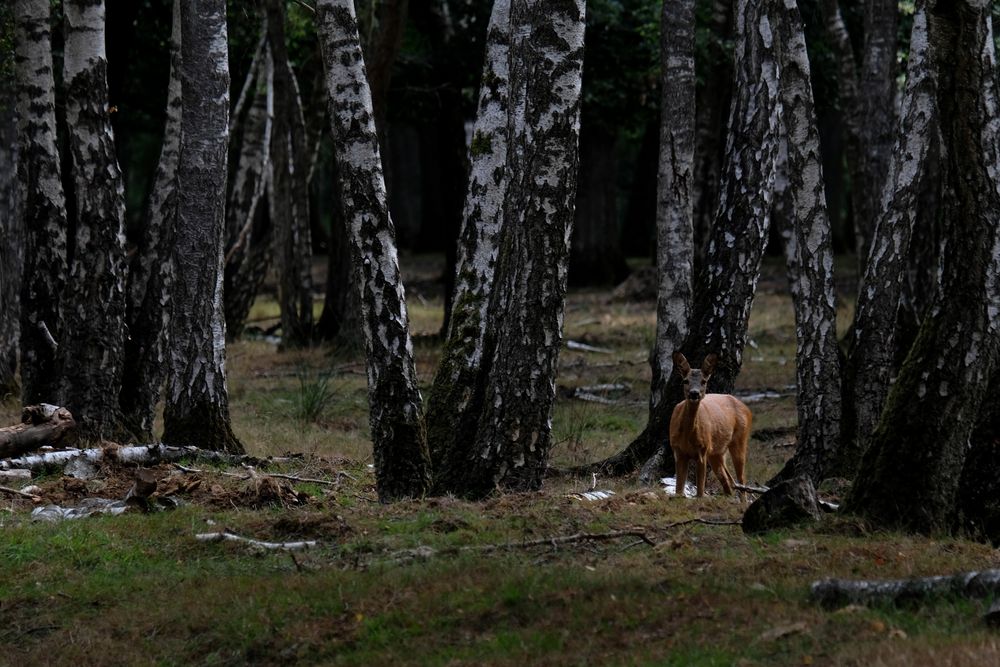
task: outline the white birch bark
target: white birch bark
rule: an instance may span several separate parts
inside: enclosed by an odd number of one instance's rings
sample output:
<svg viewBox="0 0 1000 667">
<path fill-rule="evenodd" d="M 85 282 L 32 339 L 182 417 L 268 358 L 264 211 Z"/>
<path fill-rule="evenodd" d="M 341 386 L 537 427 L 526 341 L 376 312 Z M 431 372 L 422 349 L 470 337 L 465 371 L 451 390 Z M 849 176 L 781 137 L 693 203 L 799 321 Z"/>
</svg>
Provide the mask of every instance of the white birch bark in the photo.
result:
<svg viewBox="0 0 1000 667">
<path fill-rule="evenodd" d="M 61 318 L 58 305 L 66 279 L 66 208 L 61 176 L 60 158 L 57 148 L 53 67 L 51 49 L 49 0 L 17 0 L 15 4 L 15 75 L 16 79 L 19 146 L 18 178 L 25 233 L 25 259 L 21 297 L 21 367 L 22 401 L 25 405 L 58 402 L 57 340 L 60 335 Z"/>
<path fill-rule="evenodd" d="M 470 173 L 458 246 L 456 284 L 448 337 L 428 400 L 427 428 L 436 486 L 448 487 L 451 477 L 463 477 L 469 452 L 467 435 L 477 424 L 486 378 L 484 367 L 484 349 L 491 324 L 488 314 L 498 250 L 498 238 L 503 222 L 503 206 L 507 180 L 509 47 L 510 43 L 510 0 L 495 0 L 487 33 L 486 52 L 480 90 L 477 116 L 470 148 Z"/>
<path fill-rule="evenodd" d="M 537 0 L 513 0 L 511 4 L 511 33 L 509 87 L 507 186 L 503 207 L 504 218 L 490 311 L 496 337 L 490 360 L 491 370 L 475 440 L 474 454 L 462 486 L 455 490 L 465 495 L 480 496 L 499 488 L 515 490 L 537 489 L 542 483 L 551 444 L 551 413 L 562 330 L 570 240 L 575 205 L 585 18 L 585 0 L 574 0 L 553 6 Z"/>
<path fill-rule="evenodd" d="M 231 430 L 225 369 L 225 326 L 222 308 L 224 215 L 229 133 L 229 71 L 225 0 L 181 0 L 181 72 L 182 92 L 181 137 L 178 170 L 177 222 L 173 252 L 175 275 L 171 298 L 172 304 L 170 366 L 164 414 L 164 442 L 240 453 L 244 449 Z"/>
<path fill-rule="evenodd" d="M 124 188 L 108 111 L 107 64 L 105 49 L 105 9 L 103 0 L 65 0 L 64 5 L 65 24 L 64 83 L 66 90 L 66 113 L 77 219 L 72 221 L 70 278 L 63 296 L 63 327 L 61 339 L 62 404 L 70 410 L 79 424 L 82 438 L 109 439 L 125 436 L 118 402 L 123 368 L 126 264 L 124 226 L 125 211 Z"/>
<path fill-rule="evenodd" d="M 839 445 L 841 398 L 830 222 L 827 210 L 818 132 L 812 94 L 811 74 L 801 16 L 795 0 L 785 0 L 780 9 L 781 65 L 782 139 L 785 151 L 786 200 L 790 205 L 784 216 L 787 221 L 786 257 L 795 311 L 797 351 L 796 358 L 798 441 L 795 456 L 769 485 L 799 475 L 807 475 L 815 484 L 821 480 Z"/>
<path fill-rule="evenodd" d="M 319 0 L 317 7 L 319 36 L 325 67 L 330 119 L 345 217 L 360 295 L 367 364 L 370 419 L 378 495 L 384 501 L 420 496 L 428 489 L 430 472 L 419 391 L 417 385 L 403 286 L 399 272 L 394 227 L 390 218 L 370 92 L 364 66 L 353 0 Z"/>
</svg>

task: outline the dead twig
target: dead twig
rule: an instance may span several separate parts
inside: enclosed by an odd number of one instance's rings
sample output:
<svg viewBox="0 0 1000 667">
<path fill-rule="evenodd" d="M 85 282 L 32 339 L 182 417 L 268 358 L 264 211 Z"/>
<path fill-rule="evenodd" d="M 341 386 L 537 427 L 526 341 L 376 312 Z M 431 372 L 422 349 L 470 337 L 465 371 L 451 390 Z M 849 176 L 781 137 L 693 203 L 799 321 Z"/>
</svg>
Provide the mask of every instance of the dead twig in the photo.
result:
<svg viewBox="0 0 1000 667">
<path fill-rule="evenodd" d="M 742 519 L 731 520 L 696 518 L 685 520 L 671 523 L 664 526 L 664 529 L 668 529 L 691 524 L 700 524 L 716 526 L 741 525 Z"/>
<path fill-rule="evenodd" d="M 307 483 L 314 483 L 323 485 L 340 486 L 340 477 L 346 477 L 357 482 L 356 478 L 345 472 L 337 472 L 337 479 L 334 481 L 322 479 L 304 477 L 281 473 L 273 473 L 254 471 L 258 474 L 270 477 L 284 479 L 296 482 Z M 216 474 L 243 480 L 248 480 L 253 476 L 253 472 L 244 475 L 223 471 L 199 469 L 188 467 L 178 463 L 174 463 L 173 466 L 185 473 L 198 474 Z M 249 470 L 252 466 L 245 466 Z"/>
</svg>

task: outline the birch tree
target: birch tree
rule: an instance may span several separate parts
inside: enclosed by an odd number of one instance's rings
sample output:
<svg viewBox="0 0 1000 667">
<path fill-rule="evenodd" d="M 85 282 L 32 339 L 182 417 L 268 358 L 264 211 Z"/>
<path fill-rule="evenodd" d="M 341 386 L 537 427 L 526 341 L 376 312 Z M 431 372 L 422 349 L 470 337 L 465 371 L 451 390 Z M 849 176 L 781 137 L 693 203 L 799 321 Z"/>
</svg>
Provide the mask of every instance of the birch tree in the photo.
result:
<svg viewBox="0 0 1000 667">
<path fill-rule="evenodd" d="M 928 8 L 929 40 L 937 86 L 936 99 L 942 129 L 946 179 L 943 213 L 946 241 L 943 257 L 942 290 L 890 392 L 884 410 L 846 504 L 846 510 L 869 517 L 881 525 L 925 532 L 938 532 L 952 527 L 960 478 L 969 443 L 1000 349 L 1000 191 L 997 184 L 1000 173 L 1000 117 L 989 2 L 966 0 L 953 3 L 938 2 Z"/>
<path fill-rule="evenodd" d="M 128 328 L 124 351 L 124 369 L 119 402 L 128 427 L 135 435 L 144 440 L 152 440 L 155 408 L 160 398 L 167 367 L 167 337 L 170 319 L 170 296 L 173 267 L 171 253 L 177 209 L 177 175 L 181 122 L 181 31 L 180 0 L 174 0 L 172 30 L 170 42 L 170 64 L 166 116 L 160 155 L 153 182 L 145 225 L 136 256 L 131 265 L 128 284 L 126 321 Z"/>
<path fill-rule="evenodd" d="M 503 204 L 507 181 L 508 65 L 510 41 L 510 0 L 495 0 L 487 32 L 486 51 L 477 115 L 470 151 L 470 174 L 458 247 L 457 276 L 450 327 L 441 360 L 428 398 L 427 427 L 436 491 L 454 487 L 464 478 L 466 461 L 470 455 L 467 437 L 477 427 L 486 380 L 487 333 L 493 325 L 489 317 L 489 306 L 495 274 L 499 235 L 503 222 Z"/>
<path fill-rule="evenodd" d="M 360 298 L 366 351 L 370 420 L 378 495 L 382 501 L 421 496 L 429 488 L 430 466 L 403 289 L 399 271 L 394 228 L 390 217 L 369 87 L 366 76 L 353 0 L 318 0 L 317 25 L 326 72 L 325 80 L 336 160 L 340 173 L 340 188 Z"/>
<path fill-rule="evenodd" d="M 759 275 L 760 262 L 768 236 L 778 140 L 780 76 L 773 4 L 740 0 L 736 9 L 736 36 L 734 97 L 729 119 L 725 165 L 720 200 L 713 225 L 704 266 L 696 277 L 688 332 L 681 350 L 693 364 L 700 364 L 707 354 L 716 353 L 719 357 L 711 387 L 714 392 L 731 393 L 742 363 L 749 314 Z M 674 373 L 667 381 L 661 408 L 652 413 L 645 429 L 624 451 L 589 467 L 615 474 L 631 472 L 663 447 L 673 406 L 682 399 L 680 377 Z"/>
<path fill-rule="evenodd" d="M 25 246 L 20 325 L 22 403 L 29 404 L 44 402 L 58 403 L 57 340 L 60 336 L 59 300 L 66 281 L 66 210 L 56 138 L 55 100 L 50 28 L 50 0 L 17 0 L 15 4 L 15 69 L 19 142 L 18 183 L 24 222 Z"/>
<path fill-rule="evenodd" d="M 19 197 L 17 175 L 18 153 L 16 100 L 13 71 L 14 65 L 13 53 L 5 49 L 0 54 L 0 141 L 0 399 L 17 391 L 18 385 L 15 376 L 18 358 L 21 274 L 24 258 L 23 224 L 19 209 Z M 13 21 L 12 8 L 0 9 L 0 39 L 6 38 L 10 33 Z"/>
<path fill-rule="evenodd" d="M 537 0 L 512 0 L 509 88 L 507 179 L 494 289 L 490 304 L 495 340 L 489 361 L 490 371 L 471 460 L 457 493 L 477 497 L 497 489 L 526 490 L 539 488 L 547 466 L 551 439 L 551 411 L 555 393 L 555 378 L 561 341 L 570 238 L 575 204 L 585 17 L 585 0 L 574 0 L 555 5 Z"/>
<path fill-rule="evenodd" d="M 171 296 L 172 306 L 170 364 L 164 416 L 164 443 L 193 444 L 209 449 L 242 452 L 243 447 L 231 430 L 225 370 L 225 327 L 222 308 L 222 262 L 229 123 L 229 73 L 225 0 L 181 0 L 181 75 L 182 89 L 181 136 L 178 162 L 177 219 L 173 257 L 176 271 Z"/>
<path fill-rule="evenodd" d="M 934 71 L 930 60 L 926 6 L 922 0 L 917 3 L 911 36 L 906 85 L 902 101 L 901 113 L 890 169 L 886 179 L 880 215 L 858 297 L 852 343 L 844 376 L 844 418 L 842 428 L 843 440 L 833 472 L 851 478 L 878 423 L 888 390 L 893 361 L 896 314 L 901 291 L 907 251 L 916 215 L 917 203 L 924 185 L 923 178 L 936 124 Z"/>
<path fill-rule="evenodd" d="M 787 180 L 786 253 L 789 278 L 795 311 L 797 348 L 796 363 L 798 438 L 796 453 L 772 482 L 804 474 L 819 483 L 838 449 L 841 411 L 839 350 L 836 334 L 836 316 L 830 224 L 827 208 L 809 62 L 801 16 L 795 0 L 786 0 L 779 8 L 778 34 L 781 45 L 780 94 L 782 109 L 782 140 L 785 151 L 785 176 Z"/>
</svg>

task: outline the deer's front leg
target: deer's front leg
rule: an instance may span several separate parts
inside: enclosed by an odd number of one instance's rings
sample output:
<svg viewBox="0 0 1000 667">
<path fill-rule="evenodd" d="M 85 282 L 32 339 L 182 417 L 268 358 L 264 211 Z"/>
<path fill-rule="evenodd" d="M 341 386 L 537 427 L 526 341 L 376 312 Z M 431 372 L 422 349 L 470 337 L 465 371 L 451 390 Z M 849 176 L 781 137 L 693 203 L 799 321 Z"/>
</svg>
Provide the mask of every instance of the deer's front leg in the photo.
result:
<svg viewBox="0 0 1000 667">
<path fill-rule="evenodd" d="M 683 497 L 685 491 L 688 468 L 688 457 L 675 450 L 674 452 L 676 477 L 675 492 L 675 496 Z"/>
<path fill-rule="evenodd" d="M 701 498 L 704 496 L 707 474 L 707 458 L 705 453 L 699 453 L 697 465 L 697 497 Z"/>
</svg>

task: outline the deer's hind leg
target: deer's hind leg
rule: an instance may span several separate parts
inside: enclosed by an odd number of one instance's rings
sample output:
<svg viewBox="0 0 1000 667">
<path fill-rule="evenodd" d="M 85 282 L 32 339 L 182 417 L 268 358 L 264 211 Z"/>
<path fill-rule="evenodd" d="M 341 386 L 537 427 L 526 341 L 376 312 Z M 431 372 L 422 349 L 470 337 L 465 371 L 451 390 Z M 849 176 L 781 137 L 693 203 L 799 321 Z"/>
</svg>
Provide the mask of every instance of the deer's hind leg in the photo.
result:
<svg viewBox="0 0 1000 667">
<path fill-rule="evenodd" d="M 741 429 L 734 433 L 733 438 L 729 445 L 728 450 L 732 459 L 737 479 L 740 485 L 746 486 L 746 465 L 748 450 L 748 444 L 751 427 L 752 415 L 747 409 L 745 428 Z M 741 490 L 740 495 L 741 500 L 745 500 L 745 494 Z"/>
<path fill-rule="evenodd" d="M 727 495 L 731 495 L 734 490 L 734 481 L 732 475 L 728 470 L 725 463 L 725 455 L 724 454 L 716 454 L 709 457 L 709 463 L 722 486 L 724 491 Z"/>
</svg>

